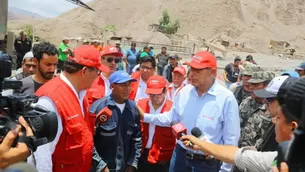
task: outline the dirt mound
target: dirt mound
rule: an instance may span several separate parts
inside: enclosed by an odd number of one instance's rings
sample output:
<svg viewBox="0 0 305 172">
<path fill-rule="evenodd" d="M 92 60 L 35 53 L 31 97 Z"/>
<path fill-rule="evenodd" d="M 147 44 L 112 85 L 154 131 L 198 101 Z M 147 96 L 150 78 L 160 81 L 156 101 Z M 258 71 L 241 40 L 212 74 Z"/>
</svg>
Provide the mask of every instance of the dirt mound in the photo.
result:
<svg viewBox="0 0 305 172">
<path fill-rule="evenodd" d="M 305 30 L 303 29 L 305 25 L 305 1 L 299 0 L 259 0 L 255 1 L 247 0 L 219 0 L 215 1 L 205 0 L 189 0 L 185 1 L 177 0 L 122 0 L 118 1 L 108 0 L 96 0 L 87 4 L 92 7 L 97 11 L 93 12 L 82 8 L 76 8 L 61 15 L 54 19 L 47 19 L 34 26 L 38 36 L 48 39 L 55 43 L 59 42 L 61 37 L 66 36 L 76 37 L 83 36 L 90 37 L 98 35 L 101 29 L 108 25 L 115 25 L 118 33 L 125 33 L 137 40 L 169 43 L 163 34 L 154 34 L 148 32 L 150 24 L 157 23 L 164 9 L 168 9 L 169 15 L 180 20 L 181 26 L 178 34 L 190 34 L 203 39 L 209 39 L 216 35 L 223 34 L 227 36 L 230 42 L 244 42 L 246 46 L 260 52 L 264 53 L 268 52 L 268 47 L 270 39 L 288 42 L 298 50 L 305 50 Z M 10 29 L 15 29 L 16 24 L 9 25 Z"/>
</svg>

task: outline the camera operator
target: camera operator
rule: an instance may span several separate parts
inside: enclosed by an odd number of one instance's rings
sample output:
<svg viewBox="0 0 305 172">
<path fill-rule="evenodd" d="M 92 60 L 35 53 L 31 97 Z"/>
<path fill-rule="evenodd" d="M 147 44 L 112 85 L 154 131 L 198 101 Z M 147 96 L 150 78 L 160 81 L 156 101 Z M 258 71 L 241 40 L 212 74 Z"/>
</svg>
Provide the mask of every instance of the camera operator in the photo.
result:
<svg viewBox="0 0 305 172">
<path fill-rule="evenodd" d="M 17 128 L 10 131 L 7 134 L 0 145 L 0 169 L 4 168 L 15 163 L 24 161 L 30 155 L 30 151 L 25 143 L 18 143 L 16 147 L 11 147 L 14 141 L 17 136 L 18 135 L 22 134 L 21 129 L 22 127 L 18 124 Z M 33 134 L 32 130 L 28 124 L 24 119 L 23 117 L 19 117 L 19 121 L 21 125 L 25 128 L 26 134 L 26 136 L 33 136 Z"/>
<path fill-rule="evenodd" d="M 271 171 L 273 166 L 277 165 L 276 164 L 278 152 L 258 152 L 254 150 L 250 147 L 246 147 L 240 148 L 232 146 L 218 145 L 206 142 L 194 137 L 195 136 L 184 136 L 181 138 L 186 146 L 189 146 L 190 142 L 194 145 L 194 150 L 200 150 L 210 155 L 215 156 L 215 158 L 225 162 L 231 163 L 236 165 L 239 169 L 249 171 Z M 298 94 L 304 96 L 305 92 L 305 78 L 303 78 L 294 83 L 292 82 L 289 87 L 285 86 L 283 89 L 282 85 L 277 92 L 277 100 L 281 106 L 278 110 L 277 116 L 274 117 L 272 121 L 275 125 L 276 140 L 278 143 L 290 140 L 295 129 L 298 127 L 301 116 L 300 112 L 303 107 L 298 102 L 299 100 L 291 95 L 288 96 L 287 92 L 295 86 L 299 87 L 298 83 L 303 83 L 303 88 L 299 89 L 300 93 Z M 287 103 L 292 104 L 297 104 L 294 106 L 286 106 Z M 287 101 L 287 97 L 289 97 L 289 102 Z M 264 90 L 268 91 L 267 89 Z"/>
</svg>

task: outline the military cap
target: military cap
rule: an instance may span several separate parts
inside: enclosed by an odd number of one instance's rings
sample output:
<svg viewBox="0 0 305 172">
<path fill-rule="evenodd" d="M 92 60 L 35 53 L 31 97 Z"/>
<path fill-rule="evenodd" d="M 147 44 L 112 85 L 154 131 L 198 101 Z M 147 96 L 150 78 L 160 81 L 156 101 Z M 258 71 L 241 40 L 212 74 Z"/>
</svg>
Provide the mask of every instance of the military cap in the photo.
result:
<svg viewBox="0 0 305 172">
<path fill-rule="evenodd" d="M 270 71 L 261 71 L 259 72 L 254 72 L 252 75 L 251 79 L 247 81 L 249 82 L 247 83 L 261 83 L 266 81 L 270 81 L 275 77 L 275 73 Z"/>
</svg>

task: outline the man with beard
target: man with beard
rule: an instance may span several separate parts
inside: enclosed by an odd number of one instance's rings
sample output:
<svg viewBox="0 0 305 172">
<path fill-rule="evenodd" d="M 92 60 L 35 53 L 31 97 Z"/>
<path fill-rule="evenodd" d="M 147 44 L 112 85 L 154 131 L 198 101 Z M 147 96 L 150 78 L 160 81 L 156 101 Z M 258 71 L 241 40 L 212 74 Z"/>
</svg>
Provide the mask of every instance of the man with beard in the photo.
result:
<svg viewBox="0 0 305 172">
<path fill-rule="evenodd" d="M 97 151 L 101 157 L 102 161 L 103 172 L 108 172 L 112 171 L 121 172 L 133 172 L 137 171 L 138 162 L 141 152 L 142 142 L 141 138 L 140 119 L 137 108 L 134 102 L 128 99 L 128 96 L 131 89 L 131 83 L 137 81 L 132 78 L 124 71 L 119 70 L 113 73 L 109 79 L 111 86 L 112 92 L 110 95 L 98 100 L 92 104 L 90 111 L 91 113 L 98 114 L 104 110 L 111 112 L 111 116 L 106 122 L 97 121 L 98 125 L 96 129 L 96 134 L 94 137 L 94 143 Z"/>
<path fill-rule="evenodd" d="M 52 79 L 56 70 L 56 68 L 58 61 L 58 51 L 55 45 L 51 44 L 48 42 L 43 42 L 39 44 L 38 44 L 33 47 L 33 53 L 34 57 L 37 61 L 37 70 L 35 74 L 27 77 L 21 80 L 23 84 L 22 88 L 20 89 L 21 93 L 26 93 L 33 94 L 45 83 Z"/>
</svg>

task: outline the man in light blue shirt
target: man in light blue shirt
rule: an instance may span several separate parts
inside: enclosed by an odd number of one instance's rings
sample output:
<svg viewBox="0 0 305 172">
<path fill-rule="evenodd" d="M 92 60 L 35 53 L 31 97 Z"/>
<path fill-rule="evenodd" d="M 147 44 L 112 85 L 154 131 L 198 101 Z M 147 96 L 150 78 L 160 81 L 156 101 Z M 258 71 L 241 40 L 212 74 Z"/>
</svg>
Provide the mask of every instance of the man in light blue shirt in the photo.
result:
<svg viewBox="0 0 305 172">
<path fill-rule="evenodd" d="M 141 113 L 144 122 L 160 126 L 170 126 L 171 122 L 181 122 L 187 129 L 187 134 L 190 134 L 193 127 L 198 127 L 202 132 L 204 137 L 201 138 L 216 144 L 233 145 L 237 146 L 240 135 L 240 126 L 237 101 L 232 93 L 215 81 L 217 74 L 216 56 L 208 52 L 202 51 L 193 56 L 192 60 L 188 64 L 190 67 L 190 78 L 192 83 L 182 88 L 174 100 L 174 103 L 171 111 L 161 114 L 145 114 Z M 214 158 L 210 158 L 199 152 L 187 148 L 178 140 L 171 161 L 170 172 L 183 172 L 187 171 L 198 172 L 217 172 L 215 171 L 227 172 L 231 171 L 232 165 L 223 163 L 219 170 L 219 168 L 219 164 Z"/>
<path fill-rule="evenodd" d="M 131 48 L 126 51 L 127 62 L 128 62 L 127 68 L 127 72 L 130 74 L 132 74 L 132 70 L 137 64 L 136 59 L 136 55 L 137 57 L 138 51 L 136 49 L 136 43 L 132 42 L 134 43 L 131 43 Z"/>
</svg>

